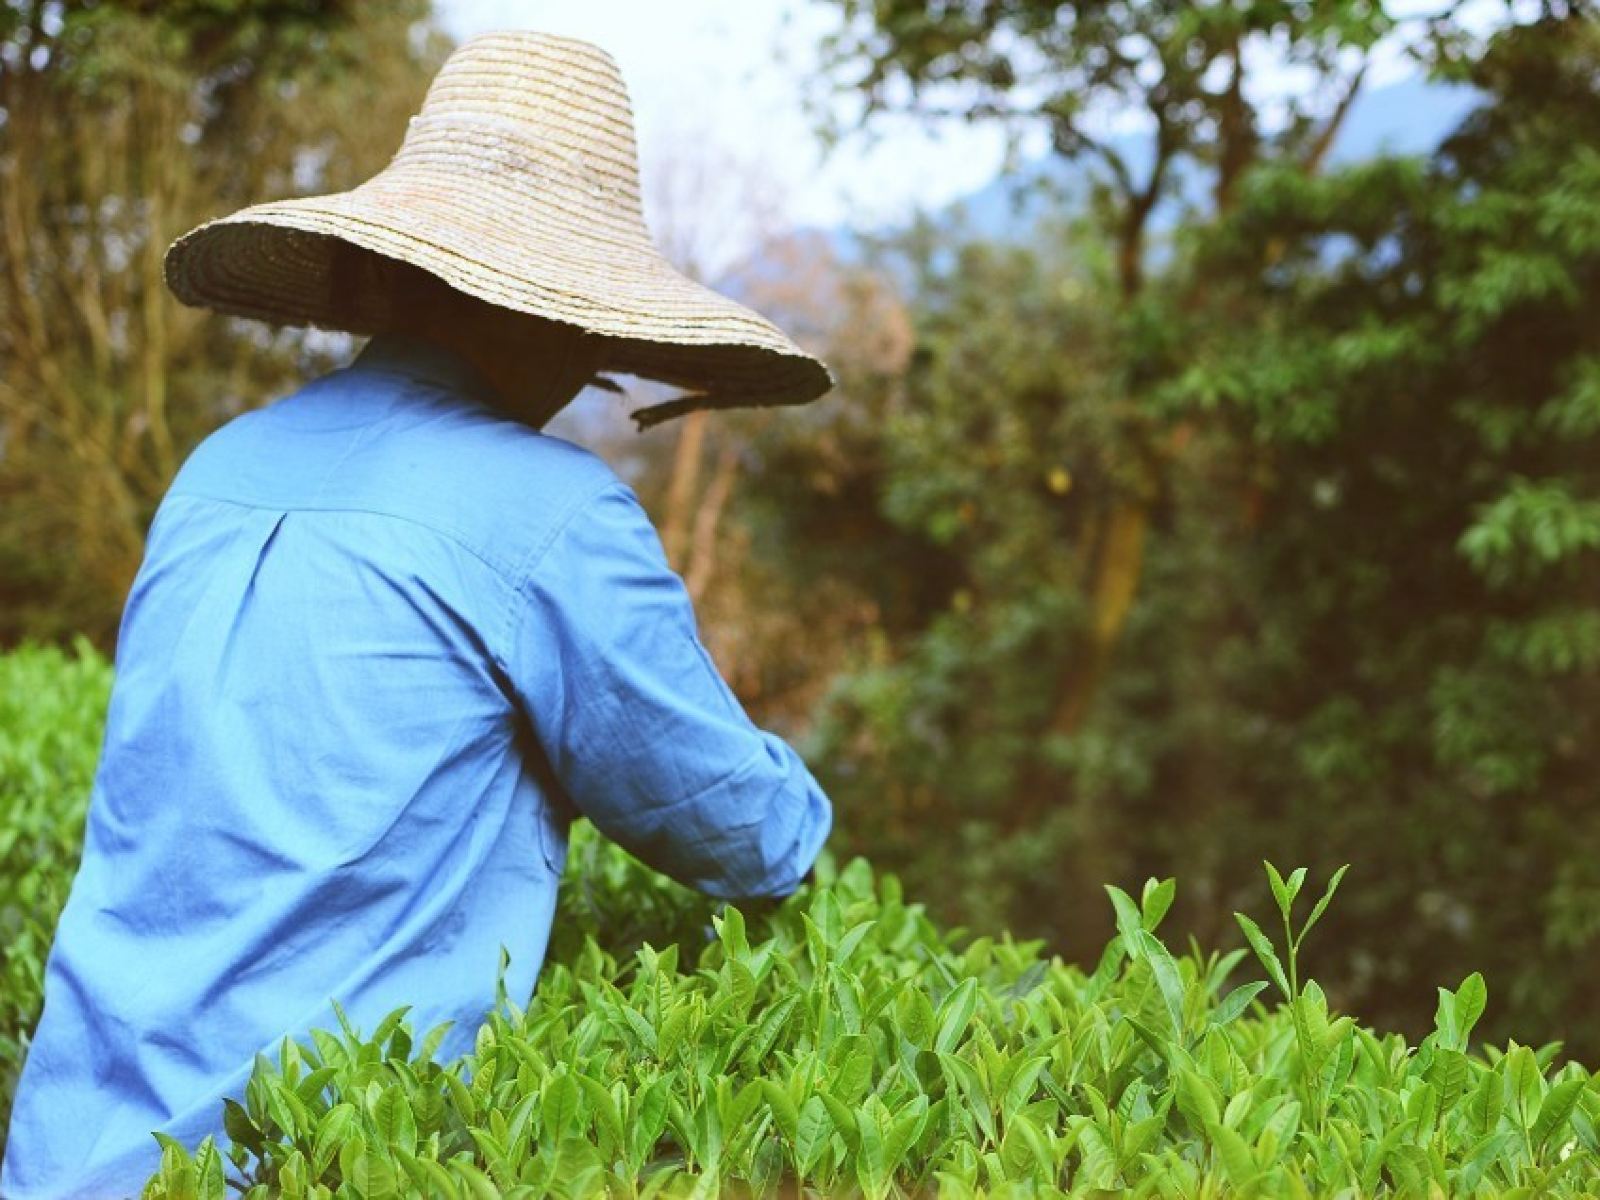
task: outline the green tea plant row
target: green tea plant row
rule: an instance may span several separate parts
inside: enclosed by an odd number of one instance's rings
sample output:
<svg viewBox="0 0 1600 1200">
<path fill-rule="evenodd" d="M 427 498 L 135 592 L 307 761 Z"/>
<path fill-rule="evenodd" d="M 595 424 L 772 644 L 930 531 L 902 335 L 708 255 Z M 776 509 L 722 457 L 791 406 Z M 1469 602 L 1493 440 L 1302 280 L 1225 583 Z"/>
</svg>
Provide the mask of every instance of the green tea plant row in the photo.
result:
<svg viewBox="0 0 1600 1200">
<path fill-rule="evenodd" d="M 1576 1064 L 1556 1065 L 1558 1045 L 1474 1048 L 1470 1035 L 1488 1000 L 1478 975 L 1440 994 L 1435 1030 L 1415 1046 L 1330 1012 L 1323 991 L 1301 973 L 1301 947 L 1334 896 L 1338 876 L 1311 899 L 1304 871 L 1267 874 L 1275 911 L 1267 929 L 1241 915 L 1245 947 L 1224 953 L 1169 950 L 1159 930 L 1176 892 L 1172 881 L 1150 881 L 1137 897 L 1108 888 L 1117 933 L 1091 971 L 1044 956 L 1040 944 L 943 930 L 866 863 L 820 864 L 818 885 L 760 911 L 716 906 L 660 878 L 580 825 L 547 966 L 526 1008 L 505 996 L 464 1058 L 435 1061 L 440 1030 L 412 1030 L 402 1009 L 371 1030 L 316 1031 L 259 1059 L 248 1085 L 218 1113 L 228 1137 L 193 1147 L 164 1141 L 160 1171 L 143 1186 L 146 1197 L 382 1197 L 812 1195 L 1459 1196 L 1583 1196 L 1600 1192 L 1600 1081 Z M 25 1008 L 37 1004 L 37 947 L 6 963 L 6 1037 L 22 1045 Z M 90 705 L 106 679 L 89 661 L 31 653 Z M 8 752 L 0 782 L 6 812 L 49 783 Z M 25 913 L 18 880 L 7 877 L 0 919 L 47 929 L 59 893 L 46 888 L 41 911 Z M 61 810 L 81 813 L 82 755 L 56 756 Z M 0 694 L 8 737 L 23 745 L 27 706 Z M 10 659 L 0 681 L 41 681 Z M 37 821 L 22 838 L 49 844 L 49 822 Z M 24 855 L 3 858 L 7 872 L 26 873 Z M 80 729 L 92 760 L 97 733 Z"/>
<path fill-rule="evenodd" d="M 1276 944 L 1246 917 L 1242 922 L 1253 952 L 1172 955 L 1156 932 L 1175 892 L 1171 881 L 1149 883 L 1138 900 L 1110 888 L 1119 932 L 1092 973 L 1041 957 L 1038 944 L 981 936 L 956 946 L 860 859 L 754 921 L 732 907 L 711 916 L 712 934 L 618 956 L 590 932 L 549 965 L 528 1008 L 504 1002 L 462 1061 L 435 1064 L 398 1012 L 365 1036 L 346 1027 L 262 1060 L 239 1103 L 228 1105 L 229 1149 L 169 1147 L 147 1197 L 221 1196 L 229 1176 L 249 1195 L 319 1196 L 770 1195 L 1093 1195 L 1179 1196 L 1586 1195 L 1600 1185 L 1600 1085 L 1579 1066 L 1550 1067 L 1556 1046 L 1469 1052 L 1470 1033 L 1487 1000 L 1478 975 L 1440 996 L 1437 1029 L 1416 1048 L 1331 1014 L 1317 984 L 1299 981 L 1299 944 L 1333 895 L 1331 886 L 1299 926 L 1291 917 L 1306 876 L 1269 874 L 1285 931 Z M 611 892 L 601 906 L 622 906 L 664 886 L 586 833 L 575 869 Z M 1269 979 L 1234 983 L 1248 962 Z"/>
<path fill-rule="evenodd" d="M 97 758 L 111 680 L 110 666 L 84 644 L 70 654 L 57 649 L 28 649 L 0 655 L 0 1152 L 3 1156 L 12 1099 L 30 1033 L 40 1013 L 44 962 L 77 862 L 87 800 Z"/>
</svg>

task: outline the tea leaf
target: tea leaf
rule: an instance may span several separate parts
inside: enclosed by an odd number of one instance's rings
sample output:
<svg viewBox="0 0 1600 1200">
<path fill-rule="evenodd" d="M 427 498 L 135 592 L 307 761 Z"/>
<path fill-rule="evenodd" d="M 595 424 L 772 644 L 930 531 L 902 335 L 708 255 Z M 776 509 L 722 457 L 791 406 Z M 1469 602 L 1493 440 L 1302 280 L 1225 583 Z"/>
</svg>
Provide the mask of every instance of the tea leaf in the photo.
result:
<svg viewBox="0 0 1600 1200">
<path fill-rule="evenodd" d="M 334 1106 L 321 1119 L 318 1125 L 310 1161 L 310 1174 L 313 1179 L 320 1179 L 337 1156 L 342 1145 L 350 1139 L 356 1128 L 358 1115 L 354 1105 L 346 1102 Z"/>
<path fill-rule="evenodd" d="M 1236 912 L 1235 916 L 1249 944 L 1271 979 L 1288 1000 L 1294 998 L 1287 979 L 1276 953 L 1270 941 L 1251 918 Z"/>
<path fill-rule="evenodd" d="M 392 1089 L 385 1092 L 374 1108 L 373 1115 L 375 1130 L 385 1146 L 411 1152 L 416 1148 L 417 1130 L 410 1106 L 402 1092 Z"/>
<path fill-rule="evenodd" d="M 543 1128 L 550 1137 L 559 1139 L 569 1133 L 577 1131 L 580 1120 L 580 1091 L 575 1079 L 570 1074 L 562 1073 L 551 1077 L 543 1090 L 541 1104 Z"/>
<path fill-rule="evenodd" d="M 819 1096 L 812 1096 L 800 1107 L 793 1141 L 796 1168 L 802 1178 L 809 1176 L 816 1165 L 833 1131 L 833 1123 L 824 1100 Z"/>
<path fill-rule="evenodd" d="M 1269 985 L 1264 982 L 1259 981 L 1239 986 L 1231 991 L 1217 1006 L 1209 1020 L 1215 1025 L 1226 1025 L 1244 1012 L 1255 998 Z"/>
<path fill-rule="evenodd" d="M 971 978 L 962 981 L 940 1006 L 938 1012 L 938 1029 L 933 1048 L 941 1054 L 953 1051 L 964 1035 L 978 1003 L 978 984 Z"/>
<path fill-rule="evenodd" d="M 1487 1004 L 1487 986 L 1481 973 L 1474 972 L 1467 977 L 1455 993 L 1455 1014 L 1457 1035 L 1460 1040 L 1457 1048 L 1465 1050 L 1472 1030 L 1484 1012 Z"/>
<path fill-rule="evenodd" d="M 1553 1085 L 1539 1105 L 1537 1118 L 1531 1132 L 1532 1143 L 1537 1147 L 1541 1146 L 1565 1127 L 1589 1084 L 1588 1079 L 1569 1079 Z"/>
<path fill-rule="evenodd" d="M 1336 870 L 1330 880 L 1324 893 L 1315 906 L 1296 940 L 1296 946 L 1300 943 L 1321 918 L 1330 904 L 1342 880 L 1349 868 L 1347 863 Z"/>
<path fill-rule="evenodd" d="M 1201 1196 L 1538 1195 L 1563 1199 L 1600 1194 L 1600 1081 L 1551 1045 L 1469 1048 L 1488 996 L 1479 974 L 1440 996 L 1438 1030 L 1421 1044 L 1355 1027 L 1301 971 L 1298 946 L 1322 917 L 1347 870 L 1335 872 L 1304 925 L 1278 946 L 1241 913 L 1245 950 L 1175 954 L 1154 934 L 1176 904 L 1173 880 L 1146 879 L 1137 897 L 1107 888 L 1118 929 L 1088 975 L 1031 940 L 942 929 L 891 879 L 857 860 L 842 870 L 821 863 L 815 884 L 795 899 L 740 908 L 706 900 L 654 874 L 580 822 L 551 949 L 531 996 L 503 995 L 481 1026 L 450 1039 L 443 1025 L 418 1038 L 398 1007 L 364 1036 L 340 1007 L 328 1011 L 332 1025 L 279 1041 L 213 1116 L 232 1144 L 191 1149 L 164 1135 L 147 1200 L 211 1200 L 229 1186 L 248 1200 L 342 1200 L 386 1193 L 438 1197 L 785 1195 Z M 5 909 L 0 979 L 20 957 L 42 963 L 50 926 Z M 33 751 L 13 761 L 0 723 L 0 797 L 23 770 L 28 796 L 51 796 L 57 767 Z M 0 1032 L 0 1060 L 19 1061 L 22 1028 L 38 1016 L 26 994 Z M 1272 868 L 1273 908 L 1292 913 L 1308 874 Z M 1227 990 L 1231 971 L 1253 954 L 1268 978 Z M 14 825 L 0 821 L 0 855 L 19 846 Z M 47 848 L 66 870 L 72 843 Z M 86 792 L 92 771 L 74 769 L 73 788 Z M 452 1062 L 434 1061 L 446 1043 L 462 1047 Z M 1286 1003 L 1262 1002 L 1270 982 Z M 75 751 L 93 766 L 95 745 Z"/>
</svg>

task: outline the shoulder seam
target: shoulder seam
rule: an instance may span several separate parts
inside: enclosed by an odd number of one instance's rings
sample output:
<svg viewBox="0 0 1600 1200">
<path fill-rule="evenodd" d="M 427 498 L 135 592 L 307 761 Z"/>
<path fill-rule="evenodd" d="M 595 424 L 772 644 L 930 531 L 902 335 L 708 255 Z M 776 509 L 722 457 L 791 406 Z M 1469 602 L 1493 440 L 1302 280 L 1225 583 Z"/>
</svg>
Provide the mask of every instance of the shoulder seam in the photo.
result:
<svg viewBox="0 0 1600 1200">
<path fill-rule="evenodd" d="M 356 514 L 386 518 L 428 530 L 447 540 L 480 561 L 513 587 L 517 586 L 514 565 L 504 560 L 497 560 L 462 533 L 439 524 L 387 510 L 349 505 L 327 504 L 304 504 L 298 505 L 260 504 L 231 497 L 219 496 L 197 491 L 169 491 L 168 497 L 175 500 L 194 499 L 254 510 L 286 513 L 309 512 Z"/>
<path fill-rule="evenodd" d="M 597 486 L 586 492 L 557 519 L 543 538 L 528 549 L 515 569 L 514 585 L 520 590 L 538 567 L 553 545 L 583 511 L 608 491 L 613 489 L 626 490 L 627 486 L 622 480 L 609 476 Z"/>
<path fill-rule="evenodd" d="M 511 601 L 507 606 L 501 641 L 503 653 L 492 651 L 500 660 L 499 665 L 509 678 L 516 678 L 512 670 L 512 658 L 516 649 L 516 641 L 528 606 L 526 592 L 540 564 L 558 539 L 593 502 L 610 490 L 628 491 L 628 484 L 612 475 L 572 504 L 541 541 L 530 549 L 517 568 L 515 577 L 511 582 Z"/>
</svg>

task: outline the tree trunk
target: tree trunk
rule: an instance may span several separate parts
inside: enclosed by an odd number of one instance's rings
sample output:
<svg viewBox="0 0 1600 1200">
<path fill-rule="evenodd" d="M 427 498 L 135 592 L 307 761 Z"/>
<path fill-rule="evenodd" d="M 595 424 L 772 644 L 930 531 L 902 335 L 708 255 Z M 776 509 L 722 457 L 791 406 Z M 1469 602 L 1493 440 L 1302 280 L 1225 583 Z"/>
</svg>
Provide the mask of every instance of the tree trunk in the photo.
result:
<svg viewBox="0 0 1600 1200">
<path fill-rule="evenodd" d="M 717 468 L 695 515 L 693 526 L 693 537 L 686 583 L 691 598 L 698 603 L 707 592 L 715 569 L 719 524 L 736 478 L 739 458 L 736 448 L 730 441 L 725 443 L 718 457 Z"/>
<path fill-rule="evenodd" d="M 1040 735 L 1070 737 L 1081 728 L 1108 673 L 1139 590 L 1152 503 L 1141 497 L 1116 497 L 1094 526 L 1086 585 L 1089 592 L 1089 620 L 1082 636 L 1074 640 L 1071 658 L 1061 676 L 1054 704 Z M 1053 790 L 1058 783 L 1041 755 L 1036 756 L 1022 779 L 1017 802 L 1011 810 L 1010 832 L 1018 833 L 1033 825 L 1062 798 Z M 1094 831 L 1097 818 L 1091 798 L 1079 796 L 1080 820 L 1077 846 L 1084 862 L 1099 858 L 1101 840 Z"/>
<path fill-rule="evenodd" d="M 1078 661 L 1072 668 L 1049 723 L 1049 732 L 1069 736 L 1080 729 L 1091 703 L 1104 680 L 1137 595 L 1144 559 L 1144 550 L 1151 514 L 1148 502 L 1121 497 L 1112 503 L 1100 527 L 1100 544 L 1091 581 L 1090 618 Z"/>
<path fill-rule="evenodd" d="M 662 528 L 662 540 L 669 561 L 676 571 L 687 570 L 691 515 L 697 490 L 708 414 L 707 410 L 696 410 L 683 417 L 676 445 L 668 484 L 666 510 Z"/>
</svg>

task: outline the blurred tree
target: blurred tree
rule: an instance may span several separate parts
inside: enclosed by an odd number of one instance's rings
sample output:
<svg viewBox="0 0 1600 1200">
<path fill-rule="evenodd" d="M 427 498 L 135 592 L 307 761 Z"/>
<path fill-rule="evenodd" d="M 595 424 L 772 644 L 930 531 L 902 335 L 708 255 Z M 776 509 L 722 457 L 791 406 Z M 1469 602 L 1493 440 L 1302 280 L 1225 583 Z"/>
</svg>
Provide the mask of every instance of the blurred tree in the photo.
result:
<svg viewBox="0 0 1600 1200">
<path fill-rule="evenodd" d="M 1114 655 L 1137 611 L 1152 526 L 1168 509 L 1187 454 L 1197 453 L 1196 414 L 1160 408 L 1153 395 L 1186 362 L 1188 311 L 1203 300 L 1204 281 L 1181 271 L 1181 240 L 1151 248 L 1157 213 L 1185 228 L 1208 228 L 1231 210 L 1241 181 L 1254 167 L 1276 164 L 1309 175 L 1321 169 L 1380 40 L 1412 49 L 1454 42 L 1448 20 L 1401 24 L 1369 0 L 1312 5 L 1028 2 L 998 4 L 836 0 L 843 20 L 823 48 L 833 87 L 860 98 L 862 122 L 885 110 L 1002 124 L 1016 138 L 1042 128 L 1056 154 L 1077 162 L 1092 186 L 1084 220 L 1062 223 L 1067 242 L 1046 257 L 974 249 L 955 261 L 934 235 L 914 247 L 912 271 L 928 325 L 907 411 L 886 430 L 885 510 L 937 551 L 920 619 L 926 634 L 896 670 L 916 681 L 885 690 L 912 775 L 928 781 L 908 793 L 907 804 L 942 804 L 984 844 L 962 846 L 968 869 L 1015 870 L 1014 853 L 1047 877 L 1042 827 L 1071 831 L 1072 862 L 1095 880 L 1120 869 L 1116 811 L 1105 788 L 1085 785 L 1083 772 L 1135 771 L 1139 755 L 1106 743 L 1095 721 Z M 1109 134 L 1111 114 L 1143 118 L 1144 134 Z M 1068 942 L 1089 946 L 1103 931 L 1083 928 Z"/>
<path fill-rule="evenodd" d="M 1037 891 L 1027 922 L 1043 919 L 1064 947 L 1103 933 L 1099 914 L 1088 908 L 1081 931 L 1060 917 L 1095 879 L 1105 879 L 1127 847 L 1098 822 L 1116 796 L 1096 750 L 1108 709 L 1071 735 L 1046 732 L 1059 694 L 1059 667 L 1090 615 L 1090 588 L 1114 448 L 1123 444 L 1113 401 L 1121 314 L 1104 300 L 1094 236 L 1067 228 L 1036 245 L 947 244 L 945 233 L 926 226 L 908 237 L 896 272 L 911 279 L 918 348 L 895 403 L 861 413 L 846 429 L 855 465 L 838 468 L 847 482 L 832 494 L 788 498 L 797 539 L 827 536 L 827 570 L 850 573 L 878 603 L 882 644 L 837 685 L 816 734 L 816 758 L 841 796 L 850 835 L 959 900 L 959 920 L 1016 919 L 1019 900 Z M 1051 801 L 1068 791 L 1072 803 L 1026 804 L 1043 762 L 1053 775 Z M 1077 888 L 1063 876 L 1066 862 L 1085 867 Z M 875 522 L 839 511 L 854 504 L 875 513 Z M 810 474 L 797 470 L 782 494 L 798 489 Z M 1115 748 L 1123 763 L 1139 757 L 1131 745 Z M 846 531 L 861 544 L 841 544 Z"/>
<path fill-rule="evenodd" d="M 682 125 L 655 143 L 643 170 L 651 231 L 662 251 L 678 270 L 704 284 L 733 291 L 751 269 L 760 248 L 774 240 L 785 221 L 774 179 L 752 159 L 737 156 L 706 133 L 711 118 L 705 116 L 696 130 Z M 669 561 L 683 574 L 692 598 L 701 601 L 710 585 L 724 512 L 737 475 L 742 441 L 736 423 L 721 422 L 710 481 L 703 481 L 710 413 L 700 409 L 672 424 L 673 446 L 666 477 L 659 489 L 660 532 Z"/>
<path fill-rule="evenodd" d="M 1257 152 L 1206 211 L 1188 213 L 1127 304 L 1119 240 L 1099 209 L 1028 246 L 947 245 L 945 230 L 923 229 L 902 243 L 918 343 L 901 402 L 861 434 L 854 496 L 873 506 L 883 561 L 922 584 L 914 595 L 846 556 L 833 565 L 880 602 L 882 639 L 837 686 L 812 749 L 848 818 L 846 835 L 907 874 L 963 922 L 1003 922 L 1078 954 L 1102 938 L 1093 895 L 1101 879 L 1181 871 L 1192 881 L 1181 916 L 1208 937 L 1252 888 L 1260 857 L 1355 867 L 1359 886 L 1320 953 L 1344 958 L 1319 970 L 1365 1018 L 1425 1027 L 1433 988 L 1488 962 L 1502 1018 L 1600 1046 L 1583 1016 L 1595 922 L 1600 672 L 1600 421 L 1593 365 L 1600 329 L 1599 41 L 1589 6 L 1547 5 L 1535 23 L 1478 44 L 1438 33 L 1438 70 L 1481 88 L 1487 100 L 1432 161 L 1386 160 L 1326 173 L 1307 171 L 1304 154 Z M 1148 535 L 1137 549 L 1143 574 L 1116 636 L 1126 646 L 1094 705 L 1070 730 L 1060 723 L 1059 679 L 1101 617 L 1110 518 L 1127 486 L 1131 427 L 1154 437 Z M 836 510 L 833 498 L 774 481 L 795 529 Z"/>
<path fill-rule="evenodd" d="M 262 198 L 350 186 L 387 160 L 444 49 L 424 0 L 394 0 L 360 5 L 332 0 L 182 0 L 174 3 L 95 3 L 90 0 L 9 0 L 0 7 L 0 642 L 85 632 L 109 644 L 155 503 L 190 445 L 224 418 L 264 398 L 318 356 L 319 341 L 211 317 L 179 306 L 161 284 L 161 257 L 168 242 L 193 224 Z"/>
<path fill-rule="evenodd" d="M 728 535 L 716 586 L 705 592 L 701 613 L 723 668 L 758 718 L 791 731 L 804 722 L 863 634 L 878 624 L 876 597 L 858 585 L 849 563 L 876 562 L 880 568 L 894 569 L 881 540 L 863 536 L 863 526 L 882 532 L 873 498 L 849 491 L 868 465 L 856 452 L 864 443 L 860 433 L 881 437 L 881 415 L 894 403 L 911 349 L 912 328 L 905 302 L 884 275 L 842 257 L 825 236 L 810 230 L 769 239 L 740 283 L 743 296 L 825 357 L 840 385 L 829 397 L 800 409 L 758 410 L 734 418 L 745 485 L 733 495 L 723 527 Z M 905 563 L 904 586 L 915 586 L 915 563 Z"/>
<path fill-rule="evenodd" d="M 785 591 L 795 555 L 821 548 L 772 538 L 762 489 L 747 504 L 740 483 L 747 474 L 770 475 L 769 454 L 782 443 L 820 449 L 810 435 L 828 425 L 836 403 L 831 398 L 800 410 L 696 413 L 639 437 L 630 425 L 605 446 L 608 455 L 629 473 L 658 522 L 667 556 L 682 573 L 716 663 L 760 720 L 790 730 L 804 720 L 849 646 L 851 631 L 871 622 L 866 597 L 830 580 L 816 580 L 803 598 Z M 837 374 L 855 381 L 896 377 L 909 350 L 910 327 L 903 303 L 881 275 L 844 260 L 829 237 L 815 230 L 793 230 L 778 175 L 758 150 L 733 152 L 715 141 L 715 114 L 683 114 L 644 145 L 643 182 L 652 235 L 675 266 L 689 276 L 746 301 L 825 357 Z"/>
<path fill-rule="evenodd" d="M 1175 412 L 1217 412 L 1240 448 L 1228 478 L 1207 481 L 1238 500 L 1232 518 L 1196 502 L 1234 541 L 1205 632 L 1190 623 L 1188 657 L 1207 680 L 1208 714 L 1194 734 L 1216 759 L 1215 791 L 1236 804 L 1188 798 L 1227 842 L 1304 861 L 1355 861 L 1359 900 L 1336 918 L 1366 1017 L 1382 1021 L 1399 995 L 1417 1026 L 1430 983 L 1448 983 L 1470 957 L 1511 996 L 1499 1013 L 1596 1051 L 1600 1038 L 1591 1017 L 1600 892 L 1600 464 L 1600 23 L 1587 5 L 1551 5 L 1538 23 L 1504 31 L 1484 55 L 1447 66 L 1489 97 L 1428 163 L 1378 162 L 1319 180 L 1265 168 L 1244 179 L 1237 210 L 1192 262 L 1212 284 L 1189 366 L 1160 397 Z"/>
<path fill-rule="evenodd" d="M 1083 565 L 1077 585 L 1085 597 L 1059 666 L 1045 729 L 1068 736 L 1083 728 L 1137 597 L 1150 522 L 1166 488 L 1182 431 L 1152 416 L 1144 397 L 1173 352 L 1161 329 L 1169 296 L 1148 296 L 1151 218 L 1187 175 L 1209 170 L 1212 212 L 1227 212 L 1243 173 L 1260 162 L 1291 163 L 1306 173 L 1318 170 L 1364 78 L 1369 54 L 1380 39 L 1441 37 L 1449 28 L 1444 21 L 1420 21 L 1405 29 L 1375 0 L 1290 4 L 1275 0 L 1196 4 L 1154 0 L 1115 4 L 1028 0 L 1001 4 L 891 0 L 835 0 L 844 19 L 823 49 L 835 83 L 861 97 L 863 121 L 885 109 L 1003 123 L 1015 134 L 1042 125 L 1057 153 L 1086 163 L 1094 181 L 1093 211 L 1111 246 L 1110 287 L 1122 309 L 1120 362 L 1099 399 L 1105 411 L 1096 493 L 1076 493 L 1084 515 L 1073 543 Z M 1052 798 L 1052 774 L 1040 769 L 1015 808 L 1018 828 L 1037 821 Z M 1140 140 L 1104 133 L 1109 113 L 1142 115 L 1149 133 Z M 1301 79 L 1292 89 L 1273 89 L 1261 79 L 1287 73 Z"/>
</svg>

